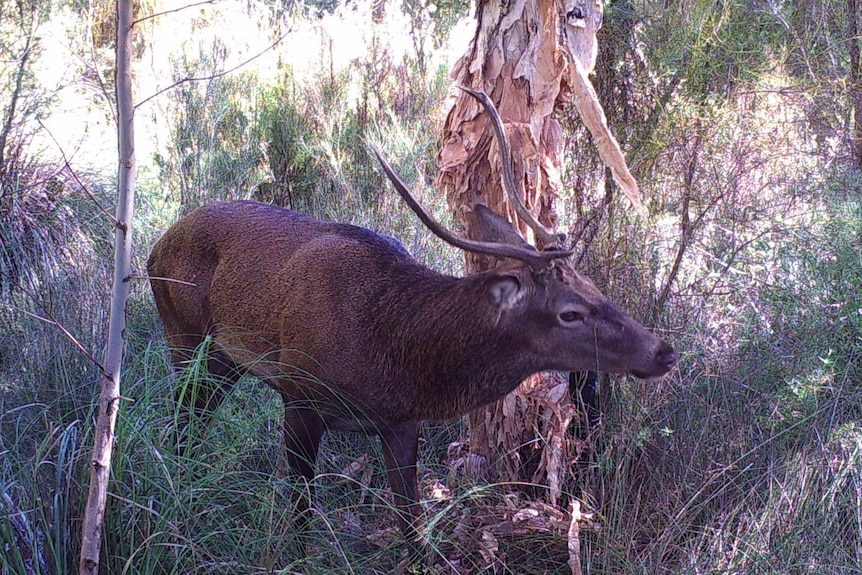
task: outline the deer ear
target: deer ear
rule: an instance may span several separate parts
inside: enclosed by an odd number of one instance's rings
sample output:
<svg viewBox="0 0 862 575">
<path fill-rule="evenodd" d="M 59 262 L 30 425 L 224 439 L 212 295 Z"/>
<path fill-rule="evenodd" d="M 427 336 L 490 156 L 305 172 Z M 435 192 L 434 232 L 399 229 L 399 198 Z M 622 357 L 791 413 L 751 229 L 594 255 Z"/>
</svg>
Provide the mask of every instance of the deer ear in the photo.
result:
<svg viewBox="0 0 862 575">
<path fill-rule="evenodd" d="M 478 222 L 482 235 L 482 239 L 487 242 L 493 242 L 522 247 L 529 249 L 535 249 L 521 237 L 510 222 L 483 204 L 476 204 L 474 207 L 474 213 Z"/>
<path fill-rule="evenodd" d="M 501 311 L 506 311 L 513 308 L 523 299 L 524 293 L 520 280 L 516 276 L 510 275 L 499 275 L 491 277 L 488 287 L 488 294 L 489 300 L 493 306 Z"/>
</svg>

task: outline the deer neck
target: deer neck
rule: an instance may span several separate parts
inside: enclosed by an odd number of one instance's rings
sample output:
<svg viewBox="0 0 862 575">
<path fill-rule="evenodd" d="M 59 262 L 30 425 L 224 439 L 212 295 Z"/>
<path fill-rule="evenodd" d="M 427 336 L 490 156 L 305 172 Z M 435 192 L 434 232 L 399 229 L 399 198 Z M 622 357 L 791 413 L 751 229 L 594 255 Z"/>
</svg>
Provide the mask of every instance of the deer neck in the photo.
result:
<svg viewBox="0 0 862 575">
<path fill-rule="evenodd" d="M 462 278 L 454 278 L 438 275 L 428 276 L 420 291 L 426 296 L 418 298 L 409 306 L 396 304 L 390 308 L 391 325 L 397 325 L 396 334 L 397 363 L 403 366 L 410 381 L 407 388 L 414 393 L 413 403 L 419 418 L 433 421 L 451 419 L 498 399 L 514 389 L 524 379 L 539 369 L 528 352 L 529 346 L 522 329 L 513 330 L 501 325 L 498 312 L 488 299 L 485 276 L 479 274 Z"/>
</svg>

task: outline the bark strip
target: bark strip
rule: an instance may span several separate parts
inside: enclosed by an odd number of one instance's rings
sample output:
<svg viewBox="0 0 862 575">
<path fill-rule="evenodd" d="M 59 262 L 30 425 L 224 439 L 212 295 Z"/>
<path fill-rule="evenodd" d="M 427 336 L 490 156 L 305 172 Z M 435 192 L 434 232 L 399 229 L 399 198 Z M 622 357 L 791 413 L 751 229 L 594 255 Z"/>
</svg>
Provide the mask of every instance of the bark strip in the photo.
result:
<svg viewBox="0 0 862 575">
<path fill-rule="evenodd" d="M 614 180 L 622 190 L 640 216 L 646 221 L 647 215 L 637 183 L 628 168 L 618 142 L 608 127 L 605 114 L 594 88 L 591 83 L 585 70 L 577 59 L 573 57 L 572 62 L 571 86 L 575 96 L 574 101 L 582 120 L 592 135 L 603 163 L 610 168 Z"/>
</svg>

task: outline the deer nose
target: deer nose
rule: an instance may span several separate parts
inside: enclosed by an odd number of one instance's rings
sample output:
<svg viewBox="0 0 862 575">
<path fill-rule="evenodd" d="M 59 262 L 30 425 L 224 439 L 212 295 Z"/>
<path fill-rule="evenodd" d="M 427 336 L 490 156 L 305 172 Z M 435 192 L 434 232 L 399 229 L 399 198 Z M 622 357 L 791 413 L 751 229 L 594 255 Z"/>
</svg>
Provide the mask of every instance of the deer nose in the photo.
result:
<svg viewBox="0 0 862 575">
<path fill-rule="evenodd" d="M 663 341 L 656 355 L 656 362 L 668 371 L 669 371 L 676 366 L 678 359 L 678 354 L 673 348 Z"/>
</svg>

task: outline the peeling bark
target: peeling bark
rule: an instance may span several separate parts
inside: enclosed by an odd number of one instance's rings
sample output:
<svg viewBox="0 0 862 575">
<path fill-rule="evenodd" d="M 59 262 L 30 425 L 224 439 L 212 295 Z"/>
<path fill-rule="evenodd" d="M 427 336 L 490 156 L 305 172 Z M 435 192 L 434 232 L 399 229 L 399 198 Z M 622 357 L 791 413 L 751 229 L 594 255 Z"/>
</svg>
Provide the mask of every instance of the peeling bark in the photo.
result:
<svg viewBox="0 0 862 575">
<path fill-rule="evenodd" d="M 598 0 L 510 0 L 503 2 L 480 1 L 477 7 L 477 30 L 467 51 L 451 73 L 457 84 L 487 93 L 497 107 L 510 143 L 516 184 L 526 206 L 546 228 L 555 228 L 558 217 L 554 206 L 559 195 L 563 137 L 561 125 L 552 113 L 573 97 L 600 150 L 601 155 L 636 208 L 642 210 L 636 186 L 614 137 L 609 132 L 603 111 L 587 76 L 594 69 L 597 50 L 596 34 L 602 24 L 602 3 Z M 564 379 L 540 374 L 523 383 L 518 390 L 494 404 L 468 415 L 472 475 L 498 481 L 526 481 L 548 485 L 550 503 L 555 503 L 561 491 L 562 474 L 567 461 L 567 427 L 574 415 Z M 485 205 L 511 220 L 528 241 L 535 242 L 530 229 L 517 219 L 503 189 L 501 160 L 491 125 L 479 102 L 460 91 L 445 123 L 442 146 L 438 156 L 439 173 L 436 185 L 445 196 L 463 233 L 472 238 L 482 238 L 472 211 L 477 202 Z M 482 255 L 465 254 L 468 272 L 490 269 L 495 263 Z"/>
<path fill-rule="evenodd" d="M 577 53 L 582 70 L 591 71 L 595 63 L 596 48 L 595 35 L 601 25 L 602 5 L 597 1 L 512 0 L 508 2 L 480 2 L 477 7 L 477 31 L 469 48 L 451 74 L 458 84 L 487 93 L 497 107 L 510 142 L 516 183 L 526 206 L 545 227 L 554 228 L 558 220 L 554 206 L 561 186 L 560 175 L 563 139 L 561 125 L 552 113 L 569 98 L 570 59 Z M 571 405 L 562 405 L 568 394 L 554 392 L 565 387 L 565 382 L 539 375 L 525 382 L 515 393 L 468 416 L 471 452 L 482 464 L 473 466 L 475 474 L 501 481 L 534 481 L 551 484 L 551 500 L 555 501 L 560 491 L 566 428 L 572 417 Z M 514 209 L 509 205 L 503 188 L 501 160 L 490 123 L 478 102 L 461 92 L 447 118 L 438 162 L 440 170 L 437 182 L 467 237 L 481 238 L 472 210 L 477 201 L 516 222 Z M 466 254 L 468 272 L 489 269 L 495 263 L 480 255 Z M 520 232 L 533 243 L 532 231 L 520 221 L 516 223 Z"/>
<path fill-rule="evenodd" d="M 572 85 L 575 96 L 574 102 L 584 123 L 592 135 L 602 161 L 610 169 L 613 179 L 624 193 L 638 213 L 643 219 L 647 219 L 647 215 L 636 180 L 629 171 L 618 142 L 608 128 L 607 120 L 596 93 L 580 63 L 575 59 L 572 63 Z"/>
</svg>

